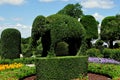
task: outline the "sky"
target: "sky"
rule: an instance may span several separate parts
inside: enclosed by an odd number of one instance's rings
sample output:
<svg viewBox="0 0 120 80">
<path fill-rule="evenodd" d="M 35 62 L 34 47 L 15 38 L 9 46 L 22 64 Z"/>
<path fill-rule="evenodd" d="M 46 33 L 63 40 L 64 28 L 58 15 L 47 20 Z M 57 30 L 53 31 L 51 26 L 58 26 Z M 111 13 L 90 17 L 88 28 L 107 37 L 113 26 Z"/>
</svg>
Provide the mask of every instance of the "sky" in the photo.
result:
<svg viewBox="0 0 120 80">
<path fill-rule="evenodd" d="M 0 35 L 2 31 L 7 28 L 14 28 L 18 29 L 21 33 L 21 36 L 24 38 L 26 38 L 31 36 L 31 29 L 33 22 L 34 19 L 39 15 L 48 16 L 56 13 L 60 10 L 64 8 L 67 4 L 73 4 L 80 3 L 82 6 L 83 13 L 86 15 L 93 15 L 100 23 L 105 17 L 110 16 L 115 16 L 116 14 L 120 14 L 120 0 L 0 0 Z"/>
</svg>

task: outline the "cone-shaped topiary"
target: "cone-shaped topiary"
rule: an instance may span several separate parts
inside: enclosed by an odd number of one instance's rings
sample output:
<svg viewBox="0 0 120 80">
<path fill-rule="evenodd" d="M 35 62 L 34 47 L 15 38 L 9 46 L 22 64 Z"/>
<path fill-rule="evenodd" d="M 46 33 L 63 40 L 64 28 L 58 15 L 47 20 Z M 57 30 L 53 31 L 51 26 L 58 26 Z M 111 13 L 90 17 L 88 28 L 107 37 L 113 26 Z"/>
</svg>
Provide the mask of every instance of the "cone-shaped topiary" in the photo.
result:
<svg viewBox="0 0 120 80">
<path fill-rule="evenodd" d="M 6 29 L 2 32 L 1 37 L 1 47 L 2 45 L 1 50 L 2 51 L 1 54 L 2 59 L 12 59 L 19 58 L 20 57 L 21 49 L 21 34 L 18 30 L 11 28 L 7 28 L 9 29 Z"/>
</svg>

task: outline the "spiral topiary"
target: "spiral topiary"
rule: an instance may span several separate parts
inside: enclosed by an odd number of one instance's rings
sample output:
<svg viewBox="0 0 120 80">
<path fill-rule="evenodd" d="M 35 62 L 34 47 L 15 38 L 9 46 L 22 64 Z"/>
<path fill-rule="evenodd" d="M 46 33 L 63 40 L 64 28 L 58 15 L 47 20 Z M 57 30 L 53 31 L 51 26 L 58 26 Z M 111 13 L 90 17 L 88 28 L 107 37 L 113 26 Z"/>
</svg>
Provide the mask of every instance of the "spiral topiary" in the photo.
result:
<svg viewBox="0 0 120 80">
<path fill-rule="evenodd" d="M 2 59 L 12 59 L 19 58 L 20 57 L 21 49 L 21 34 L 17 29 L 11 28 L 7 28 L 9 29 L 6 29 L 2 32 L 1 37 L 1 55 Z"/>
</svg>

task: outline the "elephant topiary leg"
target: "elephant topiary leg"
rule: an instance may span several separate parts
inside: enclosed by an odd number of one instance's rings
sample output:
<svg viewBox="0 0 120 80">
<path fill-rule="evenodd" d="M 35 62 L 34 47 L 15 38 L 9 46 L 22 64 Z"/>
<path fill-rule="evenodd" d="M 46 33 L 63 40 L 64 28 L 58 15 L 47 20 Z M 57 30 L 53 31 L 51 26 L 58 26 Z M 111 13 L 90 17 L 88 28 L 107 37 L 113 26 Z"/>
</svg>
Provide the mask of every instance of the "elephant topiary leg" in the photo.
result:
<svg viewBox="0 0 120 80">
<path fill-rule="evenodd" d="M 51 43 L 50 32 L 49 30 L 48 32 L 47 32 L 42 36 L 41 40 L 43 49 L 42 53 L 42 57 L 46 57 L 50 48 Z"/>
</svg>

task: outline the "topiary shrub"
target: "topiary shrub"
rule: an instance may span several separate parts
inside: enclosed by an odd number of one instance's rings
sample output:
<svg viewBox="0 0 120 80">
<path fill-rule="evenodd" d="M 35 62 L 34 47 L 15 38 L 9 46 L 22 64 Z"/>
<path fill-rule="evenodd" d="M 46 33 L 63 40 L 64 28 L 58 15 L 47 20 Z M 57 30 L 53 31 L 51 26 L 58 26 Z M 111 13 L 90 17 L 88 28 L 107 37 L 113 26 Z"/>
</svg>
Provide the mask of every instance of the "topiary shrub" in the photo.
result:
<svg viewBox="0 0 120 80">
<path fill-rule="evenodd" d="M 93 39 L 97 39 L 98 37 L 98 23 L 92 15 L 85 15 L 81 17 L 80 21 L 81 23 L 84 27 L 86 31 L 86 39 L 87 47 L 89 48 L 93 47 L 92 46 L 91 40 Z"/>
<path fill-rule="evenodd" d="M 67 56 L 68 54 L 69 49 L 68 48 L 69 45 L 65 42 L 60 42 L 58 43 L 57 44 L 55 50 L 56 57 L 57 56 Z"/>
<path fill-rule="evenodd" d="M 69 45 L 68 47 L 69 51 L 69 55 L 76 55 L 82 43 L 81 43 L 85 36 L 85 32 L 84 28 L 76 19 L 66 15 L 55 14 L 50 16 L 48 16 L 45 20 L 45 17 L 41 16 L 36 17 L 33 23 L 32 32 L 32 37 L 33 35 L 32 39 L 33 39 L 32 43 L 34 47 L 37 45 L 37 39 L 38 41 L 41 36 L 41 40 L 43 49 L 42 56 L 47 56 L 48 52 L 53 54 L 54 56 L 54 53 L 55 47 L 58 42 L 64 41 Z M 39 23 L 41 24 L 38 24 Z"/>
<path fill-rule="evenodd" d="M 21 49 L 21 34 L 17 29 L 9 28 L 7 29 L 6 29 L 2 32 L 1 37 L 1 49 L 2 53 L 1 51 L 1 57 L 4 59 L 12 59 L 19 58 L 20 57 Z"/>
</svg>

